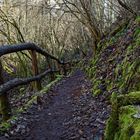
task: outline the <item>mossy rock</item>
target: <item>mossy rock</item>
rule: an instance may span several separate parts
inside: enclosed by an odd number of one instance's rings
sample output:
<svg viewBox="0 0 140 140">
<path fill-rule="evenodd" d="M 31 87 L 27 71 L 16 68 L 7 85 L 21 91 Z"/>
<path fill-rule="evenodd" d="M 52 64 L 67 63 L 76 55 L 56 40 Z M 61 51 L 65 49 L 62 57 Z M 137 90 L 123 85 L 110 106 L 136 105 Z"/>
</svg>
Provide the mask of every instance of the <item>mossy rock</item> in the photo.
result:
<svg viewBox="0 0 140 140">
<path fill-rule="evenodd" d="M 115 133 L 117 132 L 118 126 L 119 115 L 118 110 L 118 105 L 117 94 L 115 93 L 113 93 L 111 97 L 112 107 L 112 111 L 109 119 L 108 120 L 106 127 L 105 136 L 105 140 L 113 140 Z"/>
<path fill-rule="evenodd" d="M 119 117 L 119 125 L 118 130 L 115 135 L 114 140 L 140 140 L 140 118 L 135 117 L 136 114 L 138 114 L 138 110 L 137 107 L 133 106 L 128 105 L 130 106 L 125 106 L 120 108 L 119 111 L 120 112 Z"/>
<path fill-rule="evenodd" d="M 115 93 L 112 94 L 111 103 L 112 101 L 112 112 L 106 126 L 105 137 L 106 140 L 140 140 L 140 106 L 138 106 L 138 105 L 140 101 L 140 91 L 136 91 L 138 92 L 132 92 L 128 94 L 116 96 L 118 95 Z M 135 103 L 135 107 L 134 105 Z"/>
</svg>

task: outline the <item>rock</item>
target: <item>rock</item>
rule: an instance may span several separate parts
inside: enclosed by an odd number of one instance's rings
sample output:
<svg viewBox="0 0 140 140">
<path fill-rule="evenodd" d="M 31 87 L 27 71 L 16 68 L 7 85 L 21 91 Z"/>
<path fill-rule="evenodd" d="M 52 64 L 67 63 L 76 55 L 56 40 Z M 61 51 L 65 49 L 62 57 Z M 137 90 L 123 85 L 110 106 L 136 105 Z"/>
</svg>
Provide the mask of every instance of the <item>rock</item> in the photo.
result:
<svg viewBox="0 0 140 140">
<path fill-rule="evenodd" d="M 9 138 L 9 134 L 7 133 L 6 133 L 3 135 L 7 138 Z"/>
<path fill-rule="evenodd" d="M 136 114 L 134 114 L 133 117 L 139 119 L 140 119 L 140 113 Z"/>
<path fill-rule="evenodd" d="M 49 113 L 47 114 L 50 116 L 53 114 Z"/>
<path fill-rule="evenodd" d="M 82 135 L 83 133 L 83 131 L 82 130 L 78 130 L 79 134 Z"/>
</svg>

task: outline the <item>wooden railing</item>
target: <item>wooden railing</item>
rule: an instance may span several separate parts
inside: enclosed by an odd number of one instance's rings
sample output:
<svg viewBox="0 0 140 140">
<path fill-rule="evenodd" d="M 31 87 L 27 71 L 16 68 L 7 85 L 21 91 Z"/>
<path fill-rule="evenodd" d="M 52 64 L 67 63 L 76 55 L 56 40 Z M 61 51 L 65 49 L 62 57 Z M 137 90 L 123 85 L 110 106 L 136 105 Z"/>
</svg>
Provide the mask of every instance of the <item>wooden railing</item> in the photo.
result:
<svg viewBox="0 0 140 140">
<path fill-rule="evenodd" d="M 33 87 L 38 90 L 42 89 L 41 88 L 41 79 L 47 75 L 50 74 L 53 80 L 54 74 L 54 73 L 59 72 L 66 74 L 66 67 L 70 67 L 71 64 L 78 62 L 79 61 L 67 62 L 63 62 L 59 60 L 59 59 L 48 53 L 43 49 L 39 47 L 33 43 L 22 43 L 24 44 L 1 46 L 0 49 L 0 58 L 4 55 L 9 54 L 26 50 L 30 53 L 32 61 L 32 67 L 33 77 L 27 78 L 16 78 L 5 83 L 4 82 L 2 72 L 3 67 L 2 69 L 1 59 L 0 62 L 0 102 L 1 106 L 0 109 L 2 116 L 3 120 L 5 120 L 9 119 L 11 115 L 11 111 L 9 103 L 7 96 L 7 92 L 15 87 L 22 85 L 24 85 L 34 81 L 34 85 Z M 37 57 L 36 53 L 38 53 L 42 55 L 46 58 L 46 62 L 48 63 L 48 69 L 44 72 L 40 74 L 39 75 L 38 66 Z M 53 70 L 49 61 L 48 62 L 49 58 L 57 62 L 58 68 L 57 70 Z"/>
</svg>

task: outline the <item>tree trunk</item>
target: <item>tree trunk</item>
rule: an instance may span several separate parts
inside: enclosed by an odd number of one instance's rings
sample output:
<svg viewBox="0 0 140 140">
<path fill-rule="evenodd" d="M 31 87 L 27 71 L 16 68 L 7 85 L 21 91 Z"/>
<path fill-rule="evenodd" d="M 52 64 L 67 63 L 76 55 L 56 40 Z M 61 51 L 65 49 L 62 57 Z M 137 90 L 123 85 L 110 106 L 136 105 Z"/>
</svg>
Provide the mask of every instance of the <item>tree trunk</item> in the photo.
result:
<svg viewBox="0 0 140 140">
<path fill-rule="evenodd" d="M 32 59 L 32 67 L 33 75 L 35 76 L 39 74 L 38 70 L 37 59 L 36 51 L 30 51 L 30 52 Z M 37 90 L 41 90 L 41 81 L 39 80 L 34 82 L 33 83 L 33 88 Z"/>
</svg>

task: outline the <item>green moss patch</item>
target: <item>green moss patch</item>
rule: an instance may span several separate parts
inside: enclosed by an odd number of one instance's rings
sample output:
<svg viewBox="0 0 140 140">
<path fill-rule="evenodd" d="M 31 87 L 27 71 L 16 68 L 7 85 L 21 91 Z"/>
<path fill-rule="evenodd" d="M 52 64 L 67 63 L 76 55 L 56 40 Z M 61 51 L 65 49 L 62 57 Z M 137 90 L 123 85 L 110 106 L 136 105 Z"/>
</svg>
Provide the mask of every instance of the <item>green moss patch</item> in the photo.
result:
<svg viewBox="0 0 140 140">
<path fill-rule="evenodd" d="M 111 100 L 112 104 L 112 111 L 109 119 L 108 120 L 106 127 L 105 136 L 106 140 L 139 140 L 140 138 L 140 106 L 137 105 L 140 103 L 140 91 L 137 92 L 133 92 L 125 95 L 119 95 L 118 97 L 116 93 L 113 93 L 112 96 Z"/>
<path fill-rule="evenodd" d="M 134 106 L 132 106 L 128 105 L 130 106 L 125 106 L 120 108 L 119 111 L 120 112 L 119 117 L 119 125 L 118 130 L 115 134 L 114 140 L 140 140 L 140 118 L 134 117 L 139 113 L 140 113 L 138 109 Z"/>
</svg>

